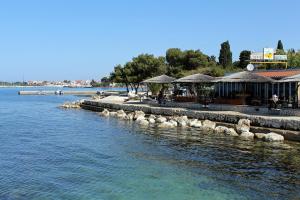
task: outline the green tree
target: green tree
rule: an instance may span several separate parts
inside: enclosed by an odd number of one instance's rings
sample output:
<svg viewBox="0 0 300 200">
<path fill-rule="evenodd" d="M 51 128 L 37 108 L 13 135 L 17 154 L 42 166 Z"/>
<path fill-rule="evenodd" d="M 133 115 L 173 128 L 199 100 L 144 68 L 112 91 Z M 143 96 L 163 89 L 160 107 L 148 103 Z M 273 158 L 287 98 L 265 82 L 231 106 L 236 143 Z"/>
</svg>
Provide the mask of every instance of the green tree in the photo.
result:
<svg viewBox="0 0 300 200">
<path fill-rule="evenodd" d="M 240 52 L 239 59 L 238 67 L 241 68 L 246 68 L 246 67 L 249 63 L 251 52 L 252 51 L 244 50 Z"/>
<path fill-rule="evenodd" d="M 232 65 L 232 53 L 230 49 L 230 46 L 229 41 L 228 41 L 221 43 L 221 47 L 219 57 L 219 61 L 220 65 L 224 66 L 222 67 L 227 67 Z"/>
<path fill-rule="evenodd" d="M 166 69 L 165 58 L 163 57 L 156 57 L 152 55 L 148 54 L 142 54 L 133 58 L 131 61 L 126 63 L 123 67 L 119 65 L 115 67 L 114 72 L 111 73 L 110 78 L 112 80 L 117 83 L 122 83 L 126 84 L 127 92 L 129 92 L 129 87 L 137 93 L 138 90 L 142 81 L 148 78 L 166 73 Z"/>
<path fill-rule="evenodd" d="M 184 57 L 184 53 L 178 48 L 171 48 L 166 51 L 167 73 L 167 75 L 174 77 L 178 77 L 177 78 L 181 77 L 181 73 L 183 69 Z"/>
<path fill-rule="evenodd" d="M 184 69 L 187 70 L 193 70 L 199 67 L 207 67 L 209 63 L 209 56 L 208 56 L 204 54 L 199 50 L 186 50 L 184 53 Z"/>
<path fill-rule="evenodd" d="M 123 66 L 122 65 L 118 65 L 114 67 L 114 71 L 110 74 L 110 80 L 116 83 L 120 83 L 125 84 L 127 92 L 129 92 L 129 83 L 128 79 L 127 75 L 128 76 Z"/>
<path fill-rule="evenodd" d="M 288 61 L 288 66 L 291 67 L 300 67 L 300 52 L 298 49 L 297 53 L 294 49 L 290 49 L 290 51 L 289 49 L 287 53 Z"/>
<path fill-rule="evenodd" d="M 277 49 L 280 50 L 284 50 L 283 44 L 281 40 L 279 40 L 277 45 Z"/>
</svg>

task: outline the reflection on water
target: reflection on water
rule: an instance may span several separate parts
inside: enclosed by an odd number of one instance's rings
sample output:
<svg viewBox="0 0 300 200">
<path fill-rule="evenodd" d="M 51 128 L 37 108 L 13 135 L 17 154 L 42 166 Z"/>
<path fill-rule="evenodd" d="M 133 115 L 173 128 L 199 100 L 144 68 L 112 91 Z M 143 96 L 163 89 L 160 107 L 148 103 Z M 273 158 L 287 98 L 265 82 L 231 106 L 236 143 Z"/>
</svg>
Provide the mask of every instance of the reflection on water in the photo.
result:
<svg viewBox="0 0 300 200">
<path fill-rule="evenodd" d="M 69 96 L 18 96 L 13 89 L 0 90 L 0 195 L 0 199 L 43 199 L 138 199 L 276 199 L 300 199 L 300 166 L 299 143 L 289 142 L 275 144 L 258 141 L 244 141 L 237 138 L 206 134 L 191 128 L 158 129 L 154 127 L 142 127 L 133 122 L 122 121 L 112 118 L 102 118 L 96 113 L 80 110 L 61 110 L 56 107 L 65 101 L 73 101 L 76 97 Z"/>
</svg>

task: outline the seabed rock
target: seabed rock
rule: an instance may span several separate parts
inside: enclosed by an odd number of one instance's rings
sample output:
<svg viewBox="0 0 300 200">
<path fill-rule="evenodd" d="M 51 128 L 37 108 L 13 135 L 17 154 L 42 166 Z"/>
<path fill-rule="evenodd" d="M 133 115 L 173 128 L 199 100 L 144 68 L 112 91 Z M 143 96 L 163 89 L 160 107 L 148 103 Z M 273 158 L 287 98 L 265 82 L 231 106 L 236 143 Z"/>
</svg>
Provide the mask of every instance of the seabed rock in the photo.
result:
<svg viewBox="0 0 300 200">
<path fill-rule="evenodd" d="M 124 110 L 121 110 L 117 111 L 117 117 L 119 118 L 123 118 L 124 120 L 126 116 L 126 112 L 125 114 Z"/>
<path fill-rule="evenodd" d="M 147 118 L 150 119 L 154 119 L 155 121 L 156 117 L 156 116 L 152 114 Z"/>
<path fill-rule="evenodd" d="M 249 132 L 250 130 L 250 125 L 251 121 L 248 119 L 240 119 L 238 122 L 237 126 L 236 124 L 236 129 L 237 133 L 241 134 L 241 133 L 245 132 Z"/>
<path fill-rule="evenodd" d="M 154 118 L 148 118 L 149 123 L 151 124 L 155 124 L 155 122 L 156 122 Z"/>
<path fill-rule="evenodd" d="M 266 134 L 264 133 L 254 133 L 254 137 L 258 139 L 263 139 L 264 138 Z"/>
<path fill-rule="evenodd" d="M 127 120 L 133 120 L 133 114 L 131 113 L 128 114 L 122 119 Z"/>
<path fill-rule="evenodd" d="M 110 114 L 110 112 L 106 109 L 104 109 L 100 114 L 101 116 L 108 117 Z"/>
<path fill-rule="evenodd" d="M 279 142 L 284 140 L 284 137 L 281 135 L 276 133 L 270 132 L 272 133 L 265 134 L 264 138 L 263 139 L 264 141 L 271 142 Z"/>
<path fill-rule="evenodd" d="M 81 102 L 80 101 L 77 101 L 73 102 L 65 102 L 64 104 L 60 106 L 61 108 L 70 109 L 79 109 L 80 107 Z"/>
<path fill-rule="evenodd" d="M 216 127 L 216 123 L 209 120 L 204 120 L 202 124 L 204 128 L 206 128 L 213 129 L 213 131 Z"/>
<path fill-rule="evenodd" d="M 145 120 L 147 121 L 144 116 L 139 116 L 136 120 L 137 122 Z"/>
<path fill-rule="evenodd" d="M 117 117 L 117 112 L 111 112 L 110 111 L 109 116 L 113 117 Z"/>
<path fill-rule="evenodd" d="M 166 122 L 161 123 L 156 127 L 160 128 L 172 128 L 175 126 L 170 122 L 164 121 Z"/>
<path fill-rule="evenodd" d="M 186 127 L 187 125 L 186 121 L 181 119 L 177 121 L 179 127 Z"/>
<path fill-rule="evenodd" d="M 254 139 L 254 134 L 252 132 L 246 131 L 244 133 L 243 131 L 240 135 L 241 138 L 243 139 L 250 140 Z"/>
<path fill-rule="evenodd" d="M 170 120 L 169 122 L 175 127 L 179 126 L 178 125 L 178 123 L 174 120 Z"/>
<path fill-rule="evenodd" d="M 239 136 L 237 132 L 236 132 L 234 128 L 229 128 L 229 130 L 228 128 L 229 132 L 226 132 L 225 135 L 234 136 Z"/>
<path fill-rule="evenodd" d="M 156 122 L 159 123 L 163 123 L 167 121 L 168 120 L 164 117 L 160 116 L 161 117 L 156 118 Z"/>
<path fill-rule="evenodd" d="M 225 134 L 229 132 L 229 128 L 228 128 L 224 126 L 218 126 L 214 129 L 215 131 L 215 133 L 220 134 Z"/>
<path fill-rule="evenodd" d="M 142 120 L 137 120 L 137 123 L 143 126 L 148 126 L 149 124 L 149 122 L 144 118 L 145 119 L 141 119 L 142 117 L 139 118 Z"/>
<path fill-rule="evenodd" d="M 136 111 L 135 110 L 133 119 L 135 120 L 140 117 L 145 117 L 145 113 L 142 111 Z"/>
</svg>

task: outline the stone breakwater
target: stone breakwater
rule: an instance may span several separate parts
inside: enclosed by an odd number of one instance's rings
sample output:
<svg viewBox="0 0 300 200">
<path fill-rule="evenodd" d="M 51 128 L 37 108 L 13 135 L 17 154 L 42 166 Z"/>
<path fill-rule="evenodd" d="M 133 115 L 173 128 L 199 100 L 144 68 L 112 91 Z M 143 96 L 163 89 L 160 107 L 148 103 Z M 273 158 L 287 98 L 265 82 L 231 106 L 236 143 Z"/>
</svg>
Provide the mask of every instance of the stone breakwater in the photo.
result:
<svg viewBox="0 0 300 200">
<path fill-rule="evenodd" d="M 199 133 L 212 134 L 221 134 L 226 136 L 239 137 L 244 140 L 253 140 L 254 138 L 262 140 L 268 142 L 280 142 L 284 140 L 283 136 L 279 134 L 271 132 L 269 133 L 254 133 L 250 132 L 250 120 L 246 119 L 240 119 L 234 128 L 229 128 L 225 126 L 217 126 L 217 123 L 209 120 L 202 121 L 197 119 L 190 119 L 186 116 L 167 116 L 155 115 L 151 114 L 148 116 L 142 111 L 136 111 L 128 113 L 127 114 L 124 110 L 112 111 L 105 109 L 100 113 L 101 116 L 106 117 L 113 117 L 118 118 L 122 120 L 134 121 L 140 125 L 146 127 L 151 126 L 155 126 L 161 129 L 167 129 L 179 127 L 180 128 L 190 127 L 200 129 Z"/>
<path fill-rule="evenodd" d="M 281 117 L 250 115 L 232 112 L 221 111 L 219 112 L 206 110 L 208 111 L 193 110 L 181 108 L 176 108 L 156 107 L 143 104 L 127 103 L 116 103 L 102 102 L 90 100 L 86 100 L 82 102 L 81 107 L 84 109 L 96 111 L 101 112 L 105 109 L 112 110 L 123 110 L 129 112 L 142 111 L 143 113 L 150 114 L 158 116 L 185 116 L 191 119 L 197 119 L 198 121 L 205 120 L 209 120 L 215 122 L 220 125 L 223 123 L 234 124 L 238 124 L 241 119 L 248 119 L 251 123 L 251 130 L 254 130 L 259 133 L 260 131 L 264 133 L 269 132 L 275 132 L 281 134 L 286 139 L 291 140 L 300 141 L 300 119 L 291 117 Z M 237 134 L 247 135 L 241 132 Z M 195 125 L 200 127 L 200 123 L 197 125 Z M 176 124 L 179 124 L 178 120 Z"/>
</svg>

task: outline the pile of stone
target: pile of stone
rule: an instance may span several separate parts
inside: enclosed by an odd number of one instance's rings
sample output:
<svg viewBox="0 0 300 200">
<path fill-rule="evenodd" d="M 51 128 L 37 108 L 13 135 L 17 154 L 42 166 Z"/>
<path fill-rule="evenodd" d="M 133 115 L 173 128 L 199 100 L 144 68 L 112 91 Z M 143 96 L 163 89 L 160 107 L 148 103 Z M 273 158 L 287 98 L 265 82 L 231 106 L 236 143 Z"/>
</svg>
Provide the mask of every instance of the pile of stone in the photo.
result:
<svg viewBox="0 0 300 200">
<path fill-rule="evenodd" d="M 62 105 L 60 106 L 61 108 L 70 109 L 77 109 L 82 108 L 80 106 L 82 102 L 80 101 L 76 101 L 74 102 L 66 102 Z"/>
<path fill-rule="evenodd" d="M 167 117 L 159 115 L 157 116 L 152 114 L 147 117 L 143 111 L 138 111 L 132 112 L 127 114 L 124 110 L 120 110 L 116 112 L 105 109 L 100 113 L 101 116 L 110 117 L 116 117 L 125 120 L 132 120 L 141 125 L 142 126 L 156 126 L 163 129 L 170 128 L 180 127 L 182 128 L 187 127 L 198 128 L 201 132 L 209 134 L 212 133 L 217 134 L 221 134 L 229 136 L 235 136 L 245 140 L 253 140 L 254 138 L 269 142 L 282 141 L 285 139 L 282 135 L 275 133 L 254 133 L 250 132 L 251 125 L 251 121 L 248 119 L 240 119 L 234 128 L 229 128 L 225 126 L 217 126 L 216 122 L 208 120 L 201 121 L 197 119 L 190 119 L 186 116 L 175 116 Z"/>
</svg>

